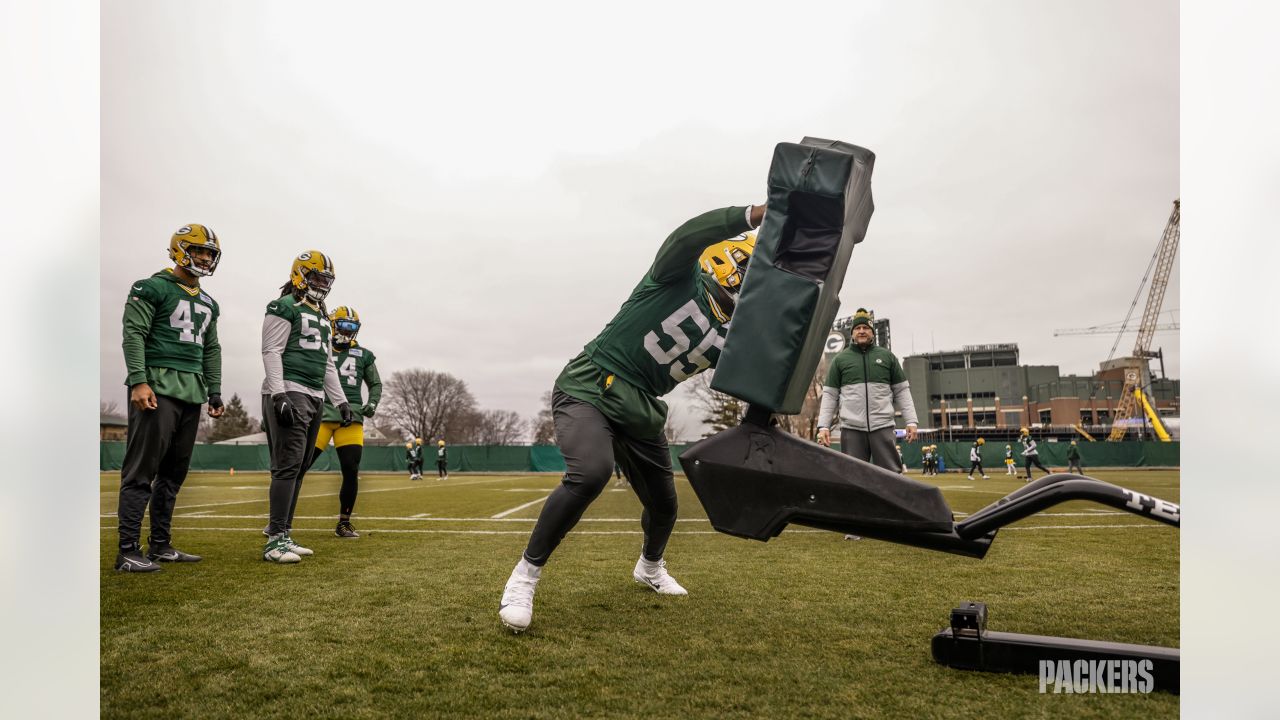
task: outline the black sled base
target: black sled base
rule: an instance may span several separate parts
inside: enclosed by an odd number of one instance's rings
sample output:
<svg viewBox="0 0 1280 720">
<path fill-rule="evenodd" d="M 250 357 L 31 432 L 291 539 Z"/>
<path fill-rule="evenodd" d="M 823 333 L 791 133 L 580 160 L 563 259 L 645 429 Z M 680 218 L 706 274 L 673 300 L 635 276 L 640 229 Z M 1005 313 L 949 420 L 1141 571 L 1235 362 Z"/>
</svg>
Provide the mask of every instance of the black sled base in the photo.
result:
<svg viewBox="0 0 1280 720">
<path fill-rule="evenodd" d="M 1180 650 L 1176 648 L 994 631 L 986 630 L 987 609 L 985 603 L 967 602 L 952 610 L 951 627 L 943 629 L 931 639 L 932 658 L 938 663 L 957 669 L 991 672 L 1033 674 L 1044 672 L 1043 663 L 1077 662 L 1108 663 L 1112 661 L 1132 661 L 1132 665 L 1143 663 L 1140 674 L 1131 667 L 1119 684 L 1119 691 L 1133 692 L 1135 688 L 1163 691 L 1178 694 L 1180 690 Z"/>
<path fill-rule="evenodd" d="M 956 533 L 952 512 L 938 487 L 916 481 L 796 437 L 776 428 L 747 422 L 696 443 L 678 457 L 715 530 L 735 536 L 764 541 L 779 535 L 789 523 L 982 558 L 996 534 L 995 529 L 975 537 L 963 538 Z"/>
</svg>

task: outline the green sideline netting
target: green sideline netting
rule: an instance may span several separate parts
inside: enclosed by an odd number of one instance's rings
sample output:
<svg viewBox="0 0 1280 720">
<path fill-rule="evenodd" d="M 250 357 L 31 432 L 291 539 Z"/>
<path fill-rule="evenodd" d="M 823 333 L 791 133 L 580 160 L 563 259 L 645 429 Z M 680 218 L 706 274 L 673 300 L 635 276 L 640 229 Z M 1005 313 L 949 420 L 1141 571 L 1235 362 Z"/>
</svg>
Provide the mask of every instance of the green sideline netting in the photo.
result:
<svg viewBox="0 0 1280 720">
<path fill-rule="evenodd" d="M 448 454 L 450 471 L 491 472 L 563 472 L 565 468 L 563 457 L 556 446 L 538 445 L 534 446 L 450 446 Z M 1082 464 L 1086 470 L 1091 467 L 1178 467 L 1180 463 L 1180 443 L 1145 442 L 1097 443 L 1079 443 Z M 191 471 L 226 471 L 234 467 L 237 471 L 258 472 L 269 470 L 269 453 L 266 445 L 241 446 L 196 445 L 193 452 Z M 406 472 L 405 450 L 400 446 L 366 446 L 362 454 L 361 470 L 372 472 Z M 964 471 L 969 467 L 969 442 L 938 443 L 946 468 Z M 105 471 L 120 470 L 126 445 L 121 442 L 101 442 L 100 447 L 100 470 Z M 1066 468 L 1068 443 L 1038 442 L 1041 464 Z M 1002 468 L 1004 463 L 1003 443 L 987 443 L 982 450 L 983 466 L 989 472 Z M 921 468 L 921 443 L 902 443 L 903 455 L 908 467 Z M 339 471 L 335 450 L 331 447 L 317 460 L 314 471 Z M 424 469 L 429 471 L 435 467 L 436 450 L 424 446 Z M 689 445 L 673 445 L 670 449 L 673 467 L 679 471 L 677 456 Z M 1015 443 L 1015 462 L 1022 468 L 1023 462 Z"/>
</svg>

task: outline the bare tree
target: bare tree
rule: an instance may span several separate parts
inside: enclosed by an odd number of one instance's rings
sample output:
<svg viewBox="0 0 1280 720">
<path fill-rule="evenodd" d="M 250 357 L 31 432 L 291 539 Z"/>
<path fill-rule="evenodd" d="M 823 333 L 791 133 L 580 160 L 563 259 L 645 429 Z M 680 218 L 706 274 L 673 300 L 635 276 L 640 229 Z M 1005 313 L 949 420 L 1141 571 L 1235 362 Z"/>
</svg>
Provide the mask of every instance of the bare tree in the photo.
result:
<svg viewBox="0 0 1280 720">
<path fill-rule="evenodd" d="M 100 401 L 100 415 L 122 416 L 119 403 L 115 400 L 107 401 Z"/>
<path fill-rule="evenodd" d="M 707 371 L 699 374 L 689 381 L 690 391 L 696 404 L 703 414 L 701 420 L 709 426 L 708 431 L 704 433 L 704 437 L 739 424 L 746 410 L 746 403 L 730 395 L 711 389 L 713 371 Z"/>
<path fill-rule="evenodd" d="M 530 423 L 532 427 L 532 442 L 536 445 L 549 445 L 555 443 L 554 430 L 554 425 L 552 409 L 552 391 L 546 391 L 542 397 L 543 407 Z"/>
<path fill-rule="evenodd" d="M 393 427 L 410 436 L 428 440 L 455 434 L 455 430 L 462 434 L 469 434 L 468 427 L 475 412 L 475 402 L 464 381 L 447 373 L 414 368 L 393 373 L 389 381 L 385 383 L 383 404 L 380 409 Z"/>
<path fill-rule="evenodd" d="M 685 431 L 685 424 L 674 421 L 669 412 L 664 425 L 664 435 L 669 444 L 677 444 L 683 436 Z"/>
<path fill-rule="evenodd" d="M 526 421 L 520 417 L 517 412 L 506 410 L 486 410 L 479 413 L 478 442 L 487 445 L 513 445 L 521 442 L 525 439 L 527 428 Z"/>
</svg>

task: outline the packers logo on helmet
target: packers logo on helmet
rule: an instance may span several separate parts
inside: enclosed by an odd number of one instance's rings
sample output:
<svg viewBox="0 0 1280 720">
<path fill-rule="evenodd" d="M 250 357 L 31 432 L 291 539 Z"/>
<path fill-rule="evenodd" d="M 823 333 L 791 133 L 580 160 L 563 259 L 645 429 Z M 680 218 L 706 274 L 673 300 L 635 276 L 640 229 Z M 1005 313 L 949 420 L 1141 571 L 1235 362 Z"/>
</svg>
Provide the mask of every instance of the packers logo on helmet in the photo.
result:
<svg viewBox="0 0 1280 720">
<path fill-rule="evenodd" d="M 724 323 L 732 313 L 735 305 L 735 299 L 744 281 L 749 262 L 756 244 L 756 233 L 750 233 L 711 245 L 704 250 L 699 259 L 699 266 L 714 280 L 713 295 L 719 320 Z"/>
<path fill-rule="evenodd" d="M 327 295 L 335 278 L 332 261 L 323 253 L 317 250 L 310 250 L 302 253 L 294 259 L 291 267 L 290 280 L 295 291 L 305 292 L 306 297 L 313 302 L 322 302 Z"/>
<path fill-rule="evenodd" d="M 169 248 L 169 257 L 177 265 L 198 276 L 208 276 L 213 274 L 220 259 L 221 250 L 215 233 L 206 226 L 193 223 L 180 228 L 172 235 Z"/>
<path fill-rule="evenodd" d="M 336 346 L 343 346 L 350 345 L 355 339 L 361 327 L 361 321 L 355 309 L 348 306 L 341 306 L 332 311 L 329 317 L 331 328 L 332 343 Z"/>
</svg>

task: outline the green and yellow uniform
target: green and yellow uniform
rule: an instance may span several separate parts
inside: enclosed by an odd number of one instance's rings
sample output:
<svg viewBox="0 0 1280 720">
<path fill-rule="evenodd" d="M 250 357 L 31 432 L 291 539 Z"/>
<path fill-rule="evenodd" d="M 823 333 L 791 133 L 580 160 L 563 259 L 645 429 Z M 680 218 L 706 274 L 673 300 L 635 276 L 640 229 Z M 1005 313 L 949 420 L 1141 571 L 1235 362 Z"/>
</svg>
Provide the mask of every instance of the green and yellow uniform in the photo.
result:
<svg viewBox="0 0 1280 720">
<path fill-rule="evenodd" d="M 659 398 L 685 380 L 717 364 L 723 344 L 728 316 L 711 298 L 710 279 L 696 264 L 705 247 L 750 230 L 743 207 L 730 207 L 703 213 L 680 226 L 664 241 L 651 267 L 608 325 L 562 371 L 555 385 L 566 394 L 596 407 L 614 424 L 636 437 L 653 437 L 661 434 L 668 408 Z"/>
<path fill-rule="evenodd" d="M 348 402 L 354 410 L 354 422 L 346 428 L 340 427 L 341 417 L 337 408 L 326 399 L 322 412 L 322 423 L 316 442 L 316 447 L 322 449 L 333 439 L 336 448 L 351 444 L 363 444 L 363 411 L 372 415 L 380 401 L 382 385 L 376 365 L 376 358 L 373 352 L 353 341 L 348 347 L 340 349 L 335 347 L 333 353 L 333 363 L 337 371 L 343 391 Z M 366 384 L 369 389 L 368 403 L 364 402 L 361 389 Z"/>
<path fill-rule="evenodd" d="M 220 307 L 202 288 L 184 285 L 169 268 L 134 283 L 125 306 L 123 321 L 123 346 L 127 373 L 126 384 L 131 387 L 143 382 L 148 383 L 156 394 L 195 404 L 203 404 L 210 394 L 220 394 L 221 374 L 220 344 L 217 335 L 216 324 Z"/>
<path fill-rule="evenodd" d="M 144 410 L 129 404 L 127 445 L 121 471 L 121 487 L 118 502 L 120 549 L 124 554 L 140 547 L 141 525 L 146 508 L 150 507 L 152 549 L 169 544 L 172 514 L 178 493 L 186 477 L 198 427 L 202 404 L 221 391 L 221 355 L 217 333 L 218 305 L 201 287 L 184 284 L 169 268 L 132 284 L 123 313 L 123 348 L 127 373 L 126 383 L 130 388 L 146 382 L 155 394 L 155 406 Z"/>
<path fill-rule="evenodd" d="M 315 391 L 322 391 L 329 357 L 329 342 L 330 330 L 328 322 L 319 309 L 290 295 L 286 295 L 270 302 L 267 307 L 266 314 L 282 318 L 290 323 L 290 333 L 282 354 L 283 376 L 285 381 L 291 381 Z"/>
</svg>

